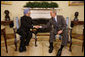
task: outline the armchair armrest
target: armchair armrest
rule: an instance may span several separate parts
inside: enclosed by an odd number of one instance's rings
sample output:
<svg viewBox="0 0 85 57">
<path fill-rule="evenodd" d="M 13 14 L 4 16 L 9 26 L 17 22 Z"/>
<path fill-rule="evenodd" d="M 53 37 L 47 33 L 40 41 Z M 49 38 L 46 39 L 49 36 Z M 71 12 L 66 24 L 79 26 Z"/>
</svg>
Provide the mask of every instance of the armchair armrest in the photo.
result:
<svg viewBox="0 0 85 57">
<path fill-rule="evenodd" d="M 67 29 L 71 30 L 73 28 L 70 27 Z"/>
<path fill-rule="evenodd" d="M 14 33 L 16 33 L 17 29 L 16 27 L 13 27 Z"/>
<path fill-rule="evenodd" d="M 16 29 L 15 25 L 14 27 L 13 25 L 13 29 Z"/>
</svg>

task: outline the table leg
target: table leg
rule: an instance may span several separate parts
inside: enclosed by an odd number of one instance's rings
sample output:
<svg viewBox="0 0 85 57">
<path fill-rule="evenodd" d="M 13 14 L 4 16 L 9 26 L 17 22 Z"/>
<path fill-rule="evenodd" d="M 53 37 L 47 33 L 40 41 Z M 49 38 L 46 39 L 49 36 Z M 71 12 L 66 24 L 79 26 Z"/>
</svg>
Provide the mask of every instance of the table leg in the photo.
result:
<svg viewBox="0 0 85 57">
<path fill-rule="evenodd" d="M 84 45 L 84 28 L 83 31 L 83 42 L 82 47 L 82 51 L 83 53 Z"/>
<path fill-rule="evenodd" d="M 5 30 L 4 28 L 3 33 L 5 43 L 6 51 L 8 54 L 7 42 Z"/>
<path fill-rule="evenodd" d="M 82 53 L 84 48 L 84 43 L 83 41 L 82 48 Z"/>
</svg>

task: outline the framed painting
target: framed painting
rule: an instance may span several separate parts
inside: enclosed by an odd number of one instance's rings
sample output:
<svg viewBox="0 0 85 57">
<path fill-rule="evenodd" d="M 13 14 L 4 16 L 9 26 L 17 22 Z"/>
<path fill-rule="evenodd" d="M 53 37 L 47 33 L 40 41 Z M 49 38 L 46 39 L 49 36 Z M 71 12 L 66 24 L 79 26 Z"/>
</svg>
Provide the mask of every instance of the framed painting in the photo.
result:
<svg viewBox="0 0 85 57">
<path fill-rule="evenodd" d="M 1 1 L 1 4 L 10 5 L 12 4 L 12 1 Z"/>
<path fill-rule="evenodd" d="M 68 4 L 70 6 L 80 6 L 84 5 L 84 1 L 69 1 Z"/>
</svg>

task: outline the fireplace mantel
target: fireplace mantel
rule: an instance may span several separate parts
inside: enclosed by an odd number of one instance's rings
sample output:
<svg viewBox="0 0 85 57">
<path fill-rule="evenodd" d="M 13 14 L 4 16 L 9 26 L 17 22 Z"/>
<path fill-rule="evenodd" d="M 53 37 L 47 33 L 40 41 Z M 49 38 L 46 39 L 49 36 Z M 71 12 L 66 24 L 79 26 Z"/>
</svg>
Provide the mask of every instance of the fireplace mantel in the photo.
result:
<svg viewBox="0 0 85 57">
<path fill-rule="evenodd" d="M 49 10 L 54 9 L 52 8 L 30 8 L 30 10 Z M 54 8 L 56 10 L 61 10 L 61 8 Z M 25 9 L 27 8 L 22 8 Z"/>
<path fill-rule="evenodd" d="M 30 8 L 31 14 L 31 16 L 33 19 L 40 18 L 50 19 L 51 18 L 50 14 L 50 10 L 53 8 Z M 56 11 L 56 13 L 62 9 L 60 8 L 54 8 Z M 27 8 L 23 8 L 23 10 L 25 9 Z"/>
</svg>

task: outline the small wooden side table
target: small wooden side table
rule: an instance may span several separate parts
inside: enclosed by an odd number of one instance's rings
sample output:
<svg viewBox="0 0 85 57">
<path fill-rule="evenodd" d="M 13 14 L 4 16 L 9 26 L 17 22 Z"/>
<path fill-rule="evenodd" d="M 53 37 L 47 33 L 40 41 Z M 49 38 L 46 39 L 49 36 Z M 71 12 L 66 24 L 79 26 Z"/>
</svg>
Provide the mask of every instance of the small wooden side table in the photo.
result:
<svg viewBox="0 0 85 57">
<path fill-rule="evenodd" d="M 12 21 L 1 21 L 1 25 L 8 25 L 14 22 Z"/>
<path fill-rule="evenodd" d="M 71 27 L 73 28 L 75 26 L 80 25 L 84 25 L 84 21 L 71 21 Z M 83 47 L 84 43 L 83 41 L 82 49 L 83 51 Z M 83 31 L 83 36 L 84 34 L 84 29 Z M 71 34 L 72 35 L 72 32 L 71 30 Z M 73 37 L 71 36 L 71 38 Z M 76 38 L 77 38 L 77 37 L 76 36 Z M 72 47 L 72 44 L 71 45 Z"/>
<path fill-rule="evenodd" d="M 84 49 L 84 28 L 83 31 L 83 38 L 82 49 L 82 53 Z"/>
<path fill-rule="evenodd" d="M 1 25 L 1 34 L 3 34 L 5 43 L 6 51 L 8 53 L 7 43 L 6 34 L 5 30 L 5 26 Z"/>
</svg>

